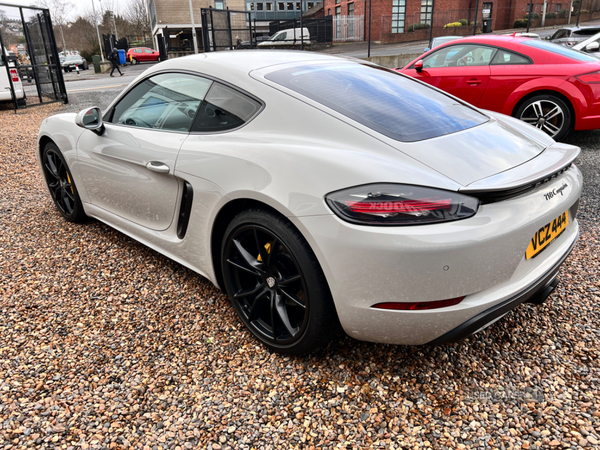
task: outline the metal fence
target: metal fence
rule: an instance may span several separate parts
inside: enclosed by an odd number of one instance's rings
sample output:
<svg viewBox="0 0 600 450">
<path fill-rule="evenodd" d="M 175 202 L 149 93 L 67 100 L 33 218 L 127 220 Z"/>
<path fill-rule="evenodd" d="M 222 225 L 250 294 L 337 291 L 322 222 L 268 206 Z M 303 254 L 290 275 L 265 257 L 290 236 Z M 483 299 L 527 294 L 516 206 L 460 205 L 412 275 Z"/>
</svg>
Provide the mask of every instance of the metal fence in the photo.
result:
<svg viewBox="0 0 600 450">
<path fill-rule="evenodd" d="M 364 41 L 364 16 L 358 16 L 350 17 L 348 16 L 333 16 L 333 30 L 335 30 L 333 38 L 334 42 Z"/>
<path fill-rule="evenodd" d="M 202 32 L 202 39 L 203 47 L 205 52 L 225 50 L 231 50 L 240 46 L 241 43 L 251 43 L 255 35 L 252 24 L 251 13 L 245 11 L 219 10 L 212 8 L 201 8 Z"/>
<path fill-rule="evenodd" d="M 0 47 L 9 49 L 14 48 L 15 57 L 9 57 L 0 50 L 0 54 L 4 63 L 0 70 L 7 70 L 9 74 L 12 97 L 15 108 L 36 104 L 60 101 L 67 103 L 68 99 L 63 77 L 49 10 L 41 8 L 10 5 L 0 3 L 0 7 L 6 20 L 11 26 L 4 26 L 0 35 Z M 17 92 L 15 88 L 20 80 L 26 97 L 17 102 Z M 20 78 L 13 83 L 14 76 L 10 69 L 16 70 Z"/>
</svg>

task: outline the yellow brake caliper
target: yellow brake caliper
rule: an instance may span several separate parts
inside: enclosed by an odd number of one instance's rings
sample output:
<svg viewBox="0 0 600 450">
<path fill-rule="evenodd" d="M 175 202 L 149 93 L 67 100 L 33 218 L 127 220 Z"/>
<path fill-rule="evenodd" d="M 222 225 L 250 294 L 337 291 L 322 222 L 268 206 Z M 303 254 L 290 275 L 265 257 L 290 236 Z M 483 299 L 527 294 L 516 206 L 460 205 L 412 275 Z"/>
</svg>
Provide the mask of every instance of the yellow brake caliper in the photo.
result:
<svg viewBox="0 0 600 450">
<path fill-rule="evenodd" d="M 67 171 L 66 173 L 68 181 L 71 186 L 70 187 L 72 193 L 74 196 L 74 192 L 71 180 L 70 179 L 69 173 Z"/>
<path fill-rule="evenodd" d="M 271 242 L 270 244 L 269 242 L 265 244 L 264 247 L 267 251 L 268 254 L 270 254 L 271 248 Z M 260 253 L 257 258 L 258 261 L 261 262 L 262 262 L 262 257 L 261 259 Z"/>
</svg>

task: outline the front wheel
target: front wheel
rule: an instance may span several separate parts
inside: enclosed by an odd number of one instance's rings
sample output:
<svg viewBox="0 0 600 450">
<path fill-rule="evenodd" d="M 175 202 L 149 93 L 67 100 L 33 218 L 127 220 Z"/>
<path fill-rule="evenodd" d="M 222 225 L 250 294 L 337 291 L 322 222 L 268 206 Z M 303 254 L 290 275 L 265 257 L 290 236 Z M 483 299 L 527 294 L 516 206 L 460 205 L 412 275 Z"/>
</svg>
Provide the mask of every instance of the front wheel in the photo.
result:
<svg viewBox="0 0 600 450">
<path fill-rule="evenodd" d="M 272 212 L 260 210 L 247 210 L 237 215 L 228 226 L 222 245 L 221 262 L 225 289 L 239 317 L 256 338 L 272 350 L 288 354 L 302 354 L 327 344 L 337 327 L 337 317 L 331 296 L 323 273 L 312 251 L 304 239 L 290 223 Z"/>
<path fill-rule="evenodd" d="M 563 100 L 556 96 L 552 95 L 537 95 L 525 101 L 515 112 L 514 116 L 523 121 L 545 132 L 551 137 L 557 141 L 567 136 L 572 129 L 573 123 L 571 112 L 567 104 Z"/>
<path fill-rule="evenodd" d="M 43 150 L 42 157 L 42 162 L 43 170 L 48 188 L 58 210 L 67 221 L 74 222 L 82 222 L 86 217 L 75 183 L 64 158 L 59 149 L 52 143 L 47 143 Z"/>
</svg>

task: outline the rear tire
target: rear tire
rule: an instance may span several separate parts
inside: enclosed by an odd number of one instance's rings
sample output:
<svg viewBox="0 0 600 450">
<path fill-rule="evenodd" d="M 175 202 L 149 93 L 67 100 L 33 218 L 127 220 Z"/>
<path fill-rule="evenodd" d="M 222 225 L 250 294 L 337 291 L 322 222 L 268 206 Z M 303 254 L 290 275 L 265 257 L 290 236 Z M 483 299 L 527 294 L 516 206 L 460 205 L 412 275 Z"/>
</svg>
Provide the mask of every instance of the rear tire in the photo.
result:
<svg viewBox="0 0 600 450">
<path fill-rule="evenodd" d="M 286 354 L 300 354 L 309 352 L 328 343 L 339 324 L 332 298 L 323 273 L 312 251 L 300 233 L 284 218 L 272 212 L 259 209 L 251 209 L 239 213 L 227 227 L 221 248 L 221 263 L 225 289 L 240 319 L 258 340 L 274 351 Z"/>
<path fill-rule="evenodd" d="M 135 65 L 139 64 L 138 60 L 136 58 L 132 58 L 132 61 L 131 61 L 133 65 Z"/>
<path fill-rule="evenodd" d="M 561 98 L 550 94 L 543 94 L 534 96 L 528 99 L 515 111 L 514 116 L 519 119 L 543 131 L 558 142 L 569 134 L 573 128 L 573 120 L 570 108 Z"/>
</svg>

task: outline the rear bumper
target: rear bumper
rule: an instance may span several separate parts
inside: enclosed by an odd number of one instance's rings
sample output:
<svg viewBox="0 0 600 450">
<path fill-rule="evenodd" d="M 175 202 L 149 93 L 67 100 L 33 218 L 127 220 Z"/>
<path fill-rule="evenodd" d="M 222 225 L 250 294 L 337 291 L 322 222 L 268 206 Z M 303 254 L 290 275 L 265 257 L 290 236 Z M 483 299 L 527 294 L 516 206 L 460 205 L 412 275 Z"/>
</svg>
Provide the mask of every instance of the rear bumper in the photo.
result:
<svg viewBox="0 0 600 450">
<path fill-rule="evenodd" d="M 487 327 L 519 305 L 526 302 L 538 304 L 542 304 L 554 290 L 558 284 L 557 277 L 560 267 L 572 251 L 579 235 L 577 232 L 577 237 L 572 243 L 569 249 L 553 267 L 544 276 L 539 279 L 532 285 L 510 298 L 478 314 L 462 324 L 441 336 L 428 343 L 428 345 L 437 345 L 455 342 L 459 341 Z"/>
</svg>

